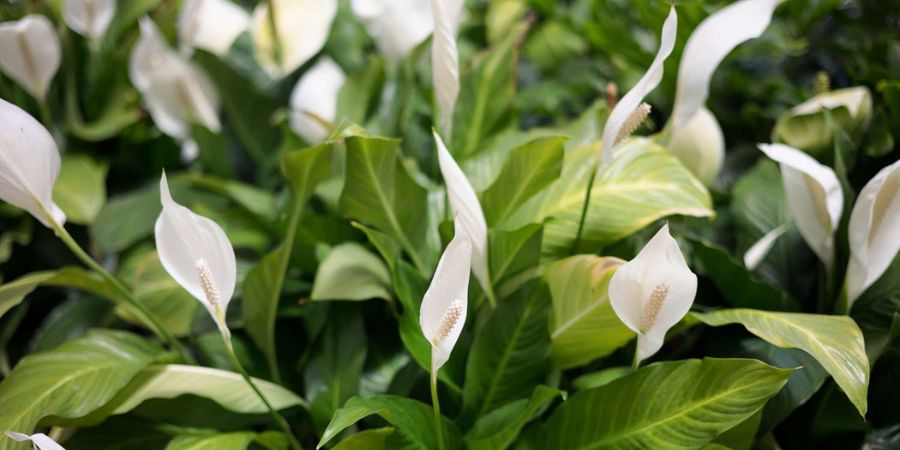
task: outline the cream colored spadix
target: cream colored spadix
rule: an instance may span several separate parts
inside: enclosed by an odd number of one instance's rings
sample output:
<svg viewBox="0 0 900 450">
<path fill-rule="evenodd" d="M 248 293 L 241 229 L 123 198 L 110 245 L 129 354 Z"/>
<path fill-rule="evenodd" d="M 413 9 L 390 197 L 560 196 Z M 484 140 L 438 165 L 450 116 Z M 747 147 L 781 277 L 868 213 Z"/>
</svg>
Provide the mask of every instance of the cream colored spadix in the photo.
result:
<svg viewBox="0 0 900 450">
<path fill-rule="evenodd" d="M 432 345 L 432 373 L 436 373 L 447 361 L 458 339 L 466 319 L 468 300 L 468 291 L 472 254 L 472 244 L 464 226 L 458 218 L 455 223 L 455 235 L 444 251 L 436 269 L 430 285 L 423 298 L 420 309 L 420 326 L 425 337 Z"/>
<path fill-rule="evenodd" d="M 484 214 L 474 189 L 464 173 L 454 159 L 438 134 L 433 132 L 436 144 L 440 169 L 445 182 L 451 207 L 456 219 L 456 224 L 463 227 L 471 242 L 472 249 L 471 253 L 472 259 L 471 264 L 472 270 L 482 287 L 490 302 L 494 303 L 493 292 L 488 271 L 487 240 L 487 226 Z"/>
<path fill-rule="evenodd" d="M 46 435 L 42 433 L 31 434 L 30 436 L 22 433 L 7 431 L 6 435 L 10 438 L 18 442 L 29 442 L 35 446 L 37 450 L 66 450 L 62 446 Z"/>
<path fill-rule="evenodd" d="M 346 79 L 345 73 L 331 58 L 323 57 L 302 76 L 293 89 L 290 99 L 290 125 L 291 129 L 310 143 L 315 144 L 322 142 L 330 135 L 331 131 L 324 126 L 321 121 L 333 123 L 336 119 L 338 98 L 340 90 Z"/>
<path fill-rule="evenodd" d="M 178 33 L 180 43 L 187 48 L 199 48 L 220 56 L 226 54 L 236 38 L 248 29 L 250 17 L 248 13 L 238 5 L 228 0 L 188 0 L 182 7 L 178 20 Z"/>
<path fill-rule="evenodd" d="M 664 225 L 644 247 L 635 258 L 619 267 L 611 279 L 609 287 L 609 297 L 612 308 L 621 321 L 638 335 L 636 363 L 653 355 L 661 348 L 667 331 L 682 319 L 689 310 L 695 298 L 697 287 L 697 277 L 688 267 L 676 241 L 670 236 L 668 225 Z"/>
<path fill-rule="evenodd" d="M 823 165 L 804 152 L 782 144 L 760 144 L 759 148 L 770 158 L 779 163 L 789 211 L 805 241 L 829 270 L 834 266 L 834 241 L 833 236 L 841 216 L 844 201 L 842 189 L 835 173 L 830 167 Z"/>
<path fill-rule="evenodd" d="M 44 101 L 48 89 L 59 67 L 61 59 L 61 51 L 59 38 L 52 23 L 45 16 L 32 14 L 26 16 L 19 20 L 0 23 L 0 69 L 6 75 L 18 83 L 35 98 L 40 101 Z"/>
<path fill-rule="evenodd" d="M 431 0 L 434 26 L 434 34 L 432 40 L 432 48 L 433 84 L 438 105 L 441 116 L 440 125 L 442 131 L 448 135 L 451 131 L 452 119 L 460 87 L 459 73 L 458 50 L 456 40 L 456 25 L 452 22 L 451 13 L 447 9 L 449 2 L 445 0 Z"/>
<path fill-rule="evenodd" d="M 415 47 L 426 39 L 434 30 L 434 18 L 432 11 L 432 2 L 428 0 L 352 0 L 352 8 L 354 13 L 365 26 L 369 34 L 374 40 L 378 49 L 390 63 L 395 63 L 402 59 Z M 452 26 L 452 35 L 456 35 L 463 7 L 463 0 L 437 0 L 443 4 L 449 22 Z"/>
<path fill-rule="evenodd" d="M 262 68 L 273 78 L 281 78 L 293 72 L 320 51 L 326 42 L 331 26 L 337 11 L 337 0 L 272 0 L 259 3 L 253 12 L 250 26 L 255 49 L 255 57 Z M 274 6 L 274 33 L 271 25 L 269 8 L 270 4 Z"/>
<path fill-rule="evenodd" d="M 85 37 L 96 41 L 103 37 L 107 30 L 114 16 L 116 8 L 116 0 L 64 0 L 63 5 L 63 17 L 68 27 L 77 33 Z"/>
<path fill-rule="evenodd" d="M 621 131 L 629 121 L 639 110 L 644 99 L 652 90 L 656 88 L 662 79 L 664 69 L 663 65 L 666 59 L 671 53 L 674 47 L 677 29 L 677 15 L 673 5 L 662 29 L 659 49 L 653 61 L 643 76 L 619 101 L 610 113 L 603 131 L 603 147 L 600 160 L 600 166 L 605 166 L 613 160 L 616 144 L 623 139 Z"/>
<path fill-rule="evenodd" d="M 858 196 L 850 217 L 848 230 L 851 255 L 847 270 L 846 283 L 849 306 L 870 286 L 883 275 L 900 249 L 900 161 L 896 161 L 876 174 L 864 187 Z"/>
<path fill-rule="evenodd" d="M 227 308 L 235 289 L 236 279 L 236 258 L 231 244 L 221 227 L 210 219 L 199 215 L 174 201 L 171 195 L 165 173 L 160 180 L 160 196 L 163 209 L 155 223 L 155 237 L 157 249 L 161 263 L 173 279 L 199 301 L 203 304 L 213 318 L 224 337 L 229 341 L 230 335 L 225 319 Z"/>
<path fill-rule="evenodd" d="M 0 199 L 25 210 L 50 229 L 54 222 L 61 226 L 65 223 L 66 217 L 62 210 L 53 202 L 52 195 L 53 186 L 60 171 L 60 156 L 56 143 L 45 127 L 18 106 L 0 99 Z"/>
</svg>

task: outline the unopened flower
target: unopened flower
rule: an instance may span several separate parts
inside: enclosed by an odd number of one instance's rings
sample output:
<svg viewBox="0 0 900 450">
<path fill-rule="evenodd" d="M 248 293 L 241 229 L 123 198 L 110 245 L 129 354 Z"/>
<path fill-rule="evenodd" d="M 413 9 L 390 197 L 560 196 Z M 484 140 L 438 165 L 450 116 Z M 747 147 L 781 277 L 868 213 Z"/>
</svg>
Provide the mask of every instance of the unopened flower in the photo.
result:
<svg viewBox="0 0 900 450">
<path fill-rule="evenodd" d="M 10 78 L 14 80 L 39 101 L 43 101 L 51 82 L 59 67 L 61 59 L 61 51 L 59 38 L 52 23 L 45 16 L 32 14 L 24 17 L 20 20 L 0 23 L 0 70 Z"/>
<path fill-rule="evenodd" d="M 432 41 L 432 50 L 433 82 L 436 98 L 441 116 L 440 125 L 443 133 L 450 133 L 455 106 L 460 88 L 458 52 L 456 40 L 456 25 L 453 21 L 453 16 L 459 13 L 448 11 L 449 2 L 442 0 L 431 0 L 434 26 L 434 35 Z"/>
<path fill-rule="evenodd" d="M 116 8 L 116 0 L 64 0 L 63 5 L 63 17 L 68 27 L 77 33 L 83 36 L 96 41 L 102 38 L 106 32 L 114 16 Z"/>
<path fill-rule="evenodd" d="M 62 210 L 53 202 L 52 196 L 53 186 L 59 174 L 61 161 L 57 146 L 47 129 L 25 111 L 15 105 L 0 99 L 0 199 L 27 211 L 47 227 L 53 228 L 53 222 L 60 226 L 65 223 L 66 217 Z"/>
<path fill-rule="evenodd" d="M 851 255 L 847 271 L 846 283 L 849 306 L 870 286 L 883 275 L 900 249 L 900 161 L 897 161 L 880 171 L 867 183 L 858 196 L 850 217 L 848 230 Z"/>
<path fill-rule="evenodd" d="M 828 120 L 826 113 L 830 115 L 833 121 L 851 136 L 857 136 L 865 130 L 872 116 L 872 95 L 866 87 L 852 87 L 820 94 L 792 108 L 779 118 L 773 130 L 773 140 L 801 149 L 821 159 L 832 151 L 834 143 L 834 132 L 832 124 Z"/>
<path fill-rule="evenodd" d="M 801 235 L 814 252 L 829 270 L 833 267 L 834 257 L 834 233 L 837 227 L 843 208 L 843 193 L 836 175 L 830 167 L 823 165 L 807 154 L 797 149 L 781 144 L 760 144 L 759 147 L 767 156 L 780 164 L 783 183 L 789 211 L 799 230 Z"/>
<path fill-rule="evenodd" d="M 220 331 L 227 340 L 230 335 L 225 319 L 227 307 L 234 292 L 236 281 L 236 260 L 233 248 L 221 227 L 210 219 L 199 215 L 174 201 L 171 196 L 165 173 L 160 180 L 160 196 L 163 209 L 155 223 L 155 237 L 157 249 L 161 263 L 173 279 L 199 301 L 203 304 L 216 323 Z"/>
<path fill-rule="evenodd" d="M 249 28 L 249 15 L 244 9 L 228 0 L 189 0 L 184 3 L 178 19 L 178 34 L 180 43 L 187 48 L 199 48 L 220 56 L 226 54 L 236 38 Z"/>
<path fill-rule="evenodd" d="M 619 267 L 611 279 L 609 287 L 609 297 L 612 308 L 621 321 L 638 335 L 636 360 L 641 361 L 655 354 L 662 346 L 666 332 L 683 318 L 690 309 L 695 297 L 697 288 L 697 277 L 688 267 L 676 241 L 670 236 L 668 225 L 664 225 L 644 247 L 635 258 Z"/>
<path fill-rule="evenodd" d="M 18 442 L 30 442 L 39 450 L 66 450 L 61 446 L 52 439 L 43 433 L 39 433 L 28 435 L 16 432 L 8 431 L 5 433 L 10 438 Z"/>
<path fill-rule="evenodd" d="M 714 115 L 705 107 L 701 107 L 685 125 L 673 129 L 667 147 L 700 181 L 707 185 L 711 185 L 715 180 L 723 165 L 725 154 L 725 142 L 724 135 Z"/>
<path fill-rule="evenodd" d="M 251 20 L 251 33 L 255 47 L 255 56 L 262 68 L 273 78 L 280 78 L 293 72 L 320 51 L 326 42 L 332 23 L 337 11 L 337 0 L 272 0 L 259 3 L 253 13 Z M 274 31 L 270 19 L 270 5 L 274 7 Z"/>
<path fill-rule="evenodd" d="M 423 298 L 420 309 L 420 326 L 425 337 L 432 346 L 432 373 L 436 373 L 447 361 L 458 339 L 466 319 L 468 300 L 468 291 L 472 246 L 464 226 L 456 220 L 455 235 L 444 251 L 439 262 L 430 285 Z"/>
<path fill-rule="evenodd" d="M 333 60 L 327 57 L 323 57 L 303 75 L 293 89 L 290 99 L 290 125 L 291 129 L 310 143 L 315 144 L 320 143 L 332 133 L 322 122 L 332 123 L 336 120 L 338 97 L 341 89 L 346 79 L 345 73 Z"/>
</svg>

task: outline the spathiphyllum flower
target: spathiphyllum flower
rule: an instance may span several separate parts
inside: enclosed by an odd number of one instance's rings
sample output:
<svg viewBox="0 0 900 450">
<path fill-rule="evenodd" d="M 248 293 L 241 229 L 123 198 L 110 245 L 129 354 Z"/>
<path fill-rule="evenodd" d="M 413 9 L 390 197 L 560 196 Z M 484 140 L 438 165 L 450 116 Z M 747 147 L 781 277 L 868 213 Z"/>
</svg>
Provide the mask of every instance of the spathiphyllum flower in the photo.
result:
<svg viewBox="0 0 900 450">
<path fill-rule="evenodd" d="M 423 334 L 432 345 L 432 373 L 436 373 L 447 361 L 458 339 L 466 319 L 468 300 L 468 291 L 472 246 L 464 227 L 457 218 L 455 229 L 455 235 L 444 251 L 439 262 L 430 285 L 423 298 L 420 309 L 420 324 Z"/>
<path fill-rule="evenodd" d="M 725 144 L 723 133 L 714 115 L 704 107 L 709 94 L 709 85 L 713 74 L 723 59 L 737 46 L 746 41 L 760 36 L 769 25 L 774 10 L 782 0 L 740 0 L 711 15 L 698 25 L 685 45 L 680 63 L 676 96 L 669 128 L 671 133 L 668 147 L 704 184 L 712 184 L 721 169 L 724 160 Z"/>
<path fill-rule="evenodd" d="M 63 16 L 67 26 L 77 33 L 87 38 L 94 40 L 98 40 L 104 36 L 114 16 L 116 5 L 116 0 L 64 0 L 63 7 Z"/>
<path fill-rule="evenodd" d="M 198 148 L 191 138 L 190 125 L 192 121 L 202 124 L 213 132 L 220 132 L 221 124 L 218 117 L 219 99 L 216 91 L 205 72 L 186 58 L 169 48 L 156 26 L 148 17 L 140 20 L 141 37 L 131 52 L 129 64 L 129 73 L 132 83 L 144 95 L 144 103 L 154 122 L 161 131 L 182 143 L 182 158 L 188 162 L 197 156 Z"/>
<path fill-rule="evenodd" d="M 773 140 L 798 148 L 818 157 L 830 154 L 833 148 L 834 136 L 833 126 L 826 117 L 826 113 L 830 115 L 832 120 L 851 136 L 856 136 L 865 130 L 872 116 L 872 95 L 866 87 L 852 87 L 820 94 L 792 108 L 779 118 L 773 131 Z"/>
<path fill-rule="evenodd" d="M 485 217 L 474 189 L 462 170 L 456 162 L 438 134 L 433 132 L 438 153 L 438 161 L 447 190 L 450 204 L 456 219 L 456 226 L 462 226 L 471 242 L 472 249 L 471 254 L 472 258 L 471 267 L 483 290 L 492 304 L 494 302 L 487 264 L 487 226 Z"/>
<path fill-rule="evenodd" d="M 458 52 L 456 40 L 456 25 L 452 20 L 452 16 L 458 16 L 458 12 L 452 12 L 447 9 L 452 1 L 440 0 L 431 0 L 434 21 L 434 34 L 432 42 L 432 58 L 434 90 L 441 116 L 440 125 L 444 133 L 450 133 L 454 110 L 460 87 L 459 73 Z"/>
<path fill-rule="evenodd" d="M 49 86 L 59 67 L 61 59 L 60 41 L 52 23 L 46 17 L 39 15 L 28 15 L 20 20 L 0 23 L 0 70 L 19 84 L 34 97 L 40 101 L 44 100 Z"/>
<path fill-rule="evenodd" d="M 697 287 L 697 277 L 688 267 L 676 241 L 670 236 L 668 225 L 664 225 L 644 247 L 635 258 L 619 267 L 611 279 L 609 287 L 609 297 L 611 306 L 621 321 L 638 335 L 637 344 L 636 363 L 653 355 L 661 348 L 667 331 L 684 317 L 689 310 L 695 298 Z"/>
<path fill-rule="evenodd" d="M 45 127 L 19 107 L 0 98 L 0 199 L 25 210 L 46 226 L 52 228 L 54 223 L 62 226 L 67 218 L 62 210 L 53 202 L 52 195 L 53 186 L 60 171 L 60 156 L 56 143 Z"/>
<path fill-rule="evenodd" d="M 259 3 L 253 13 L 251 20 L 251 32 L 255 48 L 255 56 L 261 67 L 273 78 L 280 78 L 293 72 L 320 51 L 326 42 L 332 23 L 337 11 L 337 0 L 273 0 Z M 270 16 L 269 5 L 274 5 L 274 32 Z"/>
<path fill-rule="evenodd" d="M 425 0 L 352 0 L 352 8 L 354 13 L 363 23 L 379 50 L 390 62 L 395 63 L 402 59 L 415 47 L 426 39 L 434 30 L 434 17 L 432 13 L 432 2 Z M 437 0 L 442 2 L 454 36 L 458 28 L 464 0 Z"/>
<path fill-rule="evenodd" d="M 244 9 L 228 0 L 188 0 L 183 6 L 178 19 L 178 34 L 180 43 L 188 49 L 193 48 L 202 49 L 217 55 L 222 55 L 226 54 L 236 38 L 249 28 L 249 15 Z"/>
<path fill-rule="evenodd" d="M 650 112 L 649 105 L 643 104 L 643 100 L 652 90 L 656 88 L 662 79 L 665 59 L 671 54 L 674 47 L 677 29 L 677 15 L 673 6 L 662 28 L 659 50 L 652 63 L 640 80 L 618 102 L 609 115 L 603 131 L 603 150 L 601 154 L 601 167 L 609 164 L 613 159 L 616 145 L 633 133 Z"/>
<path fill-rule="evenodd" d="M 310 143 L 316 144 L 326 139 L 331 133 L 324 123 L 332 123 L 336 120 L 338 97 L 340 90 L 346 79 L 345 73 L 333 60 L 327 57 L 323 57 L 303 75 L 293 89 L 290 99 L 290 125 L 291 129 Z"/>
<path fill-rule="evenodd" d="M 16 432 L 7 431 L 6 435 L 10 438 L 18 442 L 30 442 L 39 450 L 66 450 L 61 446 L 52 439 L 43 433 L 39 433 L 28 435 Z"/>
<path fill-rule="evenodd" d="M 805 241 L 829 270 L 833 267 L 834 255 L 834 243 L 833 234 L 837 227 L 843 207 L 843 193 L 836 175 L 830 167 L 823 165 L 804 152 L 782 144 L 760 144 L 759 147 L 767 156 L 780 164 L 786 198 L 790 214 Z"/>
<path fill-rule="evenodd" d="M 858 196 L 850 217 L 848 233 L 851 253 L 846 281 L 848 300 L 850 305 L 885 272 L 900 249 L 900 160 L 883 169 L 865 185 Z"/>
<path fill-rule="evenodd" d="M 215 321 L 221 333 L 228 341 L 230 334 L 225 318 L 227 307 L 234 292 L 236 281 L 236 261 L 233 247 L 221 227 L 210 219 L 199 215 L 174 201 L 171 196 L 165 173 L 160 180 L 160 196 L 163 209 L 155 224 L 155 241 L 160 260 L 165 269 L 176 282 L 202 303 Z"/>
</svg>

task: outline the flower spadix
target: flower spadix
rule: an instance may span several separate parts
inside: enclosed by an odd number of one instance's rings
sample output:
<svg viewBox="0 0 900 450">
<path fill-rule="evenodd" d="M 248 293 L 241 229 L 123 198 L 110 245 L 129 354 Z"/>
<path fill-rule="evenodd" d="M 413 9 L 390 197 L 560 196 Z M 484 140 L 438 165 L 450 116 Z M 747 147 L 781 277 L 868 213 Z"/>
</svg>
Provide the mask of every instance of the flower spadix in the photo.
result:
<svg viewBox="0 0 900 450">
<path fill-rule="evenodd" d="M 290 125 L 291 129 L 310 143 L 315 144 L 322 142 L 331 132 L 322 122 L 332 123 L 336 120 L 338 98 L 340 90 L 346 80 L 346 76 L 342 69 L 331 58 L 323 57 L 302 76 L 293 89 L 290 99 Z"/>
<path fill-rule="evenodd" d="M 491 302 L 493 302 L 493 293 L 488 272 L 487 245 L 487 226 L 484 214 L 474 189 L 462 170 L 456 162 L 438 134 L 433 132 L 436 144 L 440 169 L 445 182 L 451 207 L 456 218 L 456 225 L 462 227 L 471 241 L 472 248 L 471 253 L 472 258 L 471 267 L 483 290 Z"/>
<path fill-rule="evenodd" d="M 25 111 L 15 105 L 0 99 L 0 199 L 25 210 L 46 226 L 52 228 L 54 223 L 61 225 L 65 224 L 66 217 L 62 210 L 53 202 L 52 195 L 53 186 L 60 171 L 60 155 L 56 144 L 47 129 Z"/>
<path fill-rule="evenodd" d="M 116 0 L 64 0 L 63 7 L 63 17 L 68 27 L 77 33 L 87 38 L 94 40 L 98 40 L 104 36 L 114 16 L 116 5 Z"/>
<path fill-rule="evenodd" d="M 60 65 L 61 57 L 61 49 L 59 38 L 52 23 L 43 15 L 28 15 L 19 20 L 0 23 L 0 70 L 19 84 L 34 97 L 40 101 L 44 100 L 47 91 Z"/>
<path fill-rule="evenodd" d="M 781 144 L 760 144 L 759 148 L 770 158 L 779 163 L 789 211 L 799 230 L 801 235 L 813 251 L 829 270 L 833 266 L 834 256 L 834 242 L 833 235 L 837 227 L 843 207 L 843 193 L 836 175 L 831 168 L 820 163 L 807 154 L 797 149 Z"/>
<path fill-rule="evenodd" d="M 39 433 L 28 435 L 22 433 L 7 431 L 6 435 L 10 438 L 18 442 L 30 442 L 39 450 L 66 450 L 62 446 L 46 435 L 42 433 Z"/>
<path fill-rule="evenodd" d="M 251 23 L 251 30 L 257 62 L 272 78 L 280 78 L 293 72 L 320 51 L 326 42 L 332 23 L 337 11 L 337 0 L 272 0 L 259 3 L 252 14 Z M 274 31 L 270 19 L 270 4 L 274 9 Z"/>
<path fill-rule="evenodd" d="M 420 310 L 420 326 L 425 337 L 432 345 L 432 372 L 436 373 L 447 361 L 458 339 L 466 319 L 468 300 L 468 291 L 471 262 L 472 245 L 464 227 L 457 218 L 455 225 L 455 235 L 444 251 L 436 269 L 430 285 L 423 298 Z"/>
<path fill-rule="evenodd" d="M 609 115 L 603 131 L 603 148 L 600 161 L 602 167 L 613 160 L 616 145 L 633 132 L 649 114 L 649 105 L 642 104 L 643 100 L 652 90 L 656 88 L 662 79 L 665 59 L 671 54 L 674 47 L 677 29 L 677 15 L 673 6 L 670 10 L 669 14 L 663 25 L 659 49 L 653 61 L 643 76 L 618 102 Z"/>
<path fill-rule="evenodd" d="M 851 255 L 847 271 L 846 283 L 849 306 L 870 286 L 883 275 L 900 249 L 900 161 L 896 161 L 876 174 L 861 190 L 850 216 L 848 232 Z"/>
<path fill-rule="evenodd" d="M 644 247 L 635 258 L 619 267 L 611 279 L 609 287 L 609 297 L 611 306 L 621 321 L 638 335 L 636 358 L 640 361 L 652 356 L 661 348 L 667 331 L 682 319 L 689 310 L 695 298 L 697 287 L 697 277 L 688 267 L 676 241 L 670 235 L 668 225 L 664 225 Z"/>
<path fill-rule="evenodd" d="M 210 219 L 197 214 L 174 201 L 171 195 L 165 173 L 160 180 L 160 194 L 162 210 L 155 224 L 155 237 L 157 250 L 162 265 L 175 281 L 203 304 L 215 321 L 220 331 L 227 339 L 230 335 L 225 319 L 226 310 L 234 292 L 236 281 L 236 261 L 233 247 L 221 227 Z"/>
<path fill-rule="evenodd" d="M 220 56 L 226 54 L 237 37 L 249 28 L 249 15 L 244 9 L 228 0 L 188 0 L 183 6 L 178 19 L 178 31 L 179 41 L 187 48 L 199 48 Z"/>
</svg>

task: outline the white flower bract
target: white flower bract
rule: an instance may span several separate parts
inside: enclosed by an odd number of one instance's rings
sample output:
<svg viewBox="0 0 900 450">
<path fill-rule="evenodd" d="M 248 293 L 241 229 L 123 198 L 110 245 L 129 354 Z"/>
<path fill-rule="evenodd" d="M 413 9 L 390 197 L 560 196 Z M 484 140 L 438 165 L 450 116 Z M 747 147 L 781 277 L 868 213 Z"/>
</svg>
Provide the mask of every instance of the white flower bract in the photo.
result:
<svg viewBox="0 0 900 450">
<path fill-rule="evenodd" d="M 48 89 L 60 65 L 61 59 L 61 47 L 59 38 L 52 23 L 45 16 L 32 14 L 24 17 L 20 20 L 0 23 L 0 71 L 18 83 L 35 98 L 40 101 L 44 101 Z"/>
</svg>

